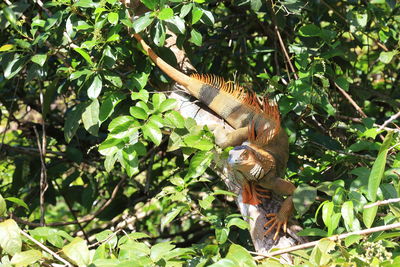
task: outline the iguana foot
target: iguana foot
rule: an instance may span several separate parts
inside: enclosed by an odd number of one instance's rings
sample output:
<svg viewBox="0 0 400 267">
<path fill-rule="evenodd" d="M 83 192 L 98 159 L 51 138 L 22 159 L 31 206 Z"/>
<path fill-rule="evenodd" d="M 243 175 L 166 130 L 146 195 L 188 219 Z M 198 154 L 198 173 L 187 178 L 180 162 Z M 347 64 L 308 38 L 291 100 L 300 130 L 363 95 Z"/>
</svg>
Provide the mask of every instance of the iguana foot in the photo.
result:
<svg viewBox="0 0 400 267">
<path fill-rule="evenodd" d="M 292 197 L 290 196 L 286 198 L 281 207 L 278 213 L 272 213 L 266 214 L 266 217 L 271 219 L 263 226 L 265 227 L 269 226 L 269 229 L 264 233 L 264 237 L 272 232 L 275 227 L 276 231 L 273 240 L 276 240 L 282 228 L 284 233 L 288 232 L 287 231 L 287 224 L 290 217 L 293 212 L 294 207 L 293 204 Z"/>
<path fill-rule="evenodd" d="M 257 205 L 262 203 L 263 202 L 259 199 L 261 198 L 265 198 L 269 200 L 270 196 L 264 193 L 267 193 L 271 191 L 258 187 L 250 182 L 248 182 L 243 185 L 242 194 L 242 199 L 243 203 L 249 204 L 252 205 Z"/>
</svg>

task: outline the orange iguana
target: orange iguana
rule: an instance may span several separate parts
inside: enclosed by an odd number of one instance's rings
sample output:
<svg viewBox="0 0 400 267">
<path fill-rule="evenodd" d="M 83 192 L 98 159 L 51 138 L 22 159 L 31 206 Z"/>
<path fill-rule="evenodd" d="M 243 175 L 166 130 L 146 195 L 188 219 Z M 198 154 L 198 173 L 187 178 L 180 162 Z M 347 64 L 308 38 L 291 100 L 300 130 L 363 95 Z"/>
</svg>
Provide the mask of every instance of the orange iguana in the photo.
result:
<svg viewBox="0 0 400 267">
<path fill-rule="evenodd" d="M 265 96 L 261 103 L 253 91 L 247 91 L 235 83 L 225 82 L 223 78 L 212 75 L 193 74 L 189 76 L 175 69 L 159 57 L 153 51 L 138 34 L 134 34 L 135 38 L 141 45 L 153 62 L 165 73 L 175 81 L 188 89 L 189 93 L 205 104 L 236 130 L 228 133 L 219 128 L 213 129 L 217 145 L 223 148 L 230 146 L 236 146 L 230 153 L 229 165 L 235 170 L 240 172 L 244 176 L 242 194 L 244 203 L 254 205 L 261 204 L 254 185 L 258 185 L 282 195 L 291 195 L 294 190 L 294 185 L 282 179 L 288 158 L 288 137 L 280 125 L 280 117 L 278 107 L 271 104 Z M 267 214 L 267 217 L 274 217 L 267 223 L 272 224 L 266 235 L 276 226 L 277 230 L 274 239 L 278 234 L 282 225 L 285 231 L 288 219 L 291 215 L 293 208 L 292 200 L 289 196 L 285 201 L 277 214 Z"/>
</svg>

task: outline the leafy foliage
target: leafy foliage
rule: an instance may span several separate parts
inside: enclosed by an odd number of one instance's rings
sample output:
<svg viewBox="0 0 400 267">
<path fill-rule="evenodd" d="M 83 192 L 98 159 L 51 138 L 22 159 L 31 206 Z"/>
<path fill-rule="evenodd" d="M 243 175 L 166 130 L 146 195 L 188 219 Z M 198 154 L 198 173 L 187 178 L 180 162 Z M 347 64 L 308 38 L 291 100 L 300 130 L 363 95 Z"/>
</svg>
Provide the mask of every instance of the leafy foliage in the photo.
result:
<svg viewBox="0 0 400 267">
<path fill-rule="evenodd" d="M 224 185 L 209 168 L 215 154 L 212 133 L 174 110 L 176 103 L 160 91 L 169 80 L 148 59 L 130 36 L 132 32 L 141 33 L 164 59 L 176 66 L 176 57 L 164 47 L 171 32 L 177 35 L 177 45 L 183 48 L 200 73 L 213 73 L 223 77 L 235 77 L 237 81 L 261 94 L 267 93 L 278 100 L 284 126 L 290 137 L 290 155 L 287 177 L 299 186 L 294 196 L 297 218 L 304 229 L 301 234 L 313 239 L 322 238 L 313 249 L 297 251 L 294 255 L 294 264 L 325 265 L 347 263 L 359 266 L 396 266 L 399 262 L 398 231 L 378 232 L 368 236 L 352 235 L 337 243 L 324 237 L 399 222 L 400 203 L 364 207 L 377 201 L 400 198 L 400 165 L 398 115 L 400 106 L 399 73 L 400 5 L 394 0 L 352 1 L 308 1 L 298 0 L 276 1 L 247 0 L 227 1 L 175 1 L 141 0 L 138 6 L 126 7 L 117 0 L 59 0 L 36 2 L 21 0 L 1 2 L 0 7 L 0 157 L 0 229 L 1 263 L 5 266 L 33 266 L 60 261 L 24 234 L 29 235 L 53 251 L 61 251 L 63 259 L 79 266 L 181 265 L 188 262 L 194 266 L 253 266 L 257 264 L 247 250 L 252 250 L 246 222 L 238 215 L 230 192 L 224 191 Z M 280 265 L 274 257 L 261 264 Z M 47 188 L 42 205 L 40 201 L 43 188 Z M 39 224 L 45 218 L 46 226 Z"/>
</svg>

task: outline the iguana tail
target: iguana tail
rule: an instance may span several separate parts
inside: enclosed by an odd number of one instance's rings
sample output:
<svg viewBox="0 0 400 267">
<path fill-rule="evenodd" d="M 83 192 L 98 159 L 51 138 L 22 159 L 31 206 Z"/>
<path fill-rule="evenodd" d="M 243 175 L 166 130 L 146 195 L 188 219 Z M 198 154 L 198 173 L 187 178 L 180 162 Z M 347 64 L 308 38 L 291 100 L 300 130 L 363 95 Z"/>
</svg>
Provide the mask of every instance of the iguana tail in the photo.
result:
<svg viewBox="0 0 400 267">
<path fill-rule="evenodd" d="M 146 43 L 139 34 L 133 34 L 134 38 L 141 44 L 143 48 L 151 59 L 163 72 L 167 74 L 175 81 L 188 89 L 189 91 L 194 97 L 199 98 L 199 94 L 202 84 L 197 80 L 179 71 L 167 63 L 162 59 L 158 56 L 155 53 Z"/>
</svg>

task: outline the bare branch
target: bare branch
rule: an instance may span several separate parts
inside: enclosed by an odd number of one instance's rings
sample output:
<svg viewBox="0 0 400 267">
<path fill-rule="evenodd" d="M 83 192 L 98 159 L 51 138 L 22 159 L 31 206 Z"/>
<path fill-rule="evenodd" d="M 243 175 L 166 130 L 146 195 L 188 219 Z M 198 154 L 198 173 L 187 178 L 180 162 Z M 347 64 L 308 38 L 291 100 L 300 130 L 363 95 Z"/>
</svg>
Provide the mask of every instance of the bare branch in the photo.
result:
<svg viewBox="0 0 400 267">
<path fill-rule="evenodd" d="M 366 235 L 371 234 L 377 232 L 391 230 L 396 228 L 400 228 L 400 223 L 396 223 L 388 225 L 382 226 L 381 226 L 368 229 L 351 232 L 324 238 L 322 239 L 328 239 L 333 241 L 337 241 L 345 238 L 352 235 Z M 266 254 L 264 253 L 251 252 L 251 254 L 259 256 L 254 259 L 259 260 L 265 258 L 269 258 L 275 256 L 291 252 L 298 250 L 314 247 L 316 245 L 317 245 L 320 240 L 310 242 L 295 246 L 282 249 Z"/>
<path fill-rule="evenodd" d="M 367 116 L 359 106 L 351 97 L 348 93 L 335 82 L 334 83 L 335 86 L 341 93 L 352 105 L 361 115 L 363 118 L 367 118 Z"/>
<path fill-rule="evenodd" d="M 381 201 L 378 201 L 374 203 L 370 203 L 370 204 L 364 206 L 364 209 L 366 209 L 376 206 L 384 205 L 392 203 L 400 202 L 400 198 L 392 198 L 394 199 L 389 199 Z"/>
<path fill-rule="evenodd" d="M 399 117 L 400 117 L 400 110 L 399 112 L 392 116 L 382 124 L 378 130 L 379 130 L 379 131 L 384 129 L 388 124 L 395 120 Z"/>
<path fill-rule="evenodd" d="M 72 267 L 73 265 L 58 255 L 58 254 L 51 250 L 43 244 L 32 237 L 27 233 L 25 231 L 21 230 L 20 233 L 33 242 L 45 251 L 50 254 L 55 258 L 67 266 L 71 266 Z"/>
</svg>

